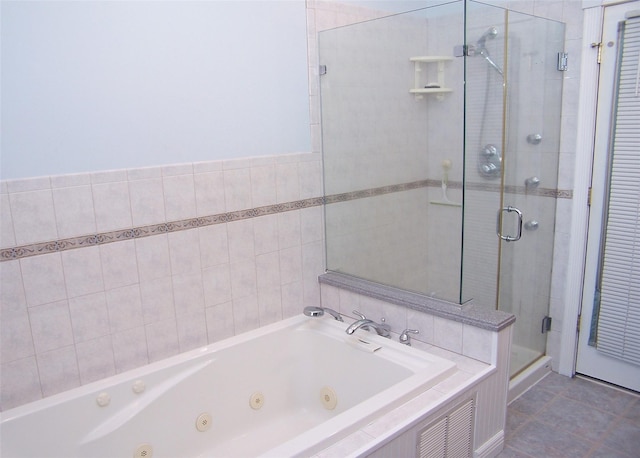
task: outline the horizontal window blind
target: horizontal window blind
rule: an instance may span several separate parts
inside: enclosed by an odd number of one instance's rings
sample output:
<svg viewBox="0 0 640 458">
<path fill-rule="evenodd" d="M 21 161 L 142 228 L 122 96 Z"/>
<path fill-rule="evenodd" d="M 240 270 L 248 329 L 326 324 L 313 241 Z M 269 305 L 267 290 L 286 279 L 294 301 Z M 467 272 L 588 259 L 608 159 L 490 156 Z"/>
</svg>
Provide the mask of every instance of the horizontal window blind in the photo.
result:
<svg viewBox="0 0 640 458">
<path fill-rule="evenodd" d="M 604 257 L 602 267 L 600 312 L 598 321 L 597 348 L 602 353 L 640 366 L 640 86 L 640 16 L 625 20 L 620 36 L 621 48 L 618 63 L 619 78 L 612 132 L 612 153 L 609 201 L 604 244 Z"/>
</svg>

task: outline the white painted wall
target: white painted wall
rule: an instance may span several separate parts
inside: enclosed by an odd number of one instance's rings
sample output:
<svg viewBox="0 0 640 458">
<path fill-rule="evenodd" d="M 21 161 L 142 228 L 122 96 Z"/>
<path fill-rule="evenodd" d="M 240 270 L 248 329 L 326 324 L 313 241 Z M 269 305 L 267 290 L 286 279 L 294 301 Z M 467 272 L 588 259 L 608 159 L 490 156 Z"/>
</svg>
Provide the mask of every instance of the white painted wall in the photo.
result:
<svg viewBox="0 0 640 458">
<path fill-rule="evenodd" d="M 65 1 L 27 2 L 8 0 L 1 3 L 2 75 L 2 128 L 0 178 L 7 179 L 265 155 L 310 151 L 305 1 L 167 1 L 87 2 Z"/>
</svg>

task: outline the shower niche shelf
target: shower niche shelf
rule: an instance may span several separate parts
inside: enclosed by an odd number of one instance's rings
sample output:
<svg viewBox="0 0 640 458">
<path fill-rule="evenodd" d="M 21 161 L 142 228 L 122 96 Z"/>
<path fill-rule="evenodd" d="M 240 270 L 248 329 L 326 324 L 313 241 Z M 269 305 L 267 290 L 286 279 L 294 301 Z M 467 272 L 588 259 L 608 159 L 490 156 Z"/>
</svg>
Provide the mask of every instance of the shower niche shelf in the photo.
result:
<svg viewBox="0 0 640 458">
<path fill-rule="evenodd" d="M 450 88 L 445 87 L 445 62 L 453 60 L 453 57 L 447 56 L 418 56 L 409 58 L 414 64 L 414 87 L 409 92 L 415 95 L 416 99 L 421 99 L 426 94 L 435 94 L 438 100 L 443 100 L 444 94 L 454 91 Z M 436 77 L 435 81 L 426 81 L 429 76 L 429 72 L 425 71 L 428 64 L 436 64 Z"/>
</svg>

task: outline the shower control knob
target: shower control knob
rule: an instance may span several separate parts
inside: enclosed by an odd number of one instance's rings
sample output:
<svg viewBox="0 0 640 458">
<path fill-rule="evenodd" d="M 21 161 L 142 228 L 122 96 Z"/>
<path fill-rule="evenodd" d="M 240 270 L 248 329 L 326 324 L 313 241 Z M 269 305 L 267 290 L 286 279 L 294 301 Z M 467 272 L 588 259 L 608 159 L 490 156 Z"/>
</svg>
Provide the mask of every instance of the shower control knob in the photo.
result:
<svg viewBox="0 0 640 458">
<path fill-rule="evenodd" d="M 480 175 L 488 179 L 494 179 L 500 176 L 502 158 L 499 150 L 495 144 L 486 144 L 478 153 L 478 168 Z"/>
<path fill-rule="evenodd" d="M 483 155 L 488 158 L 496 156 L 498 153 L 497 147 L 494 145 L 487 145 L 483 148 L 482 153 Z"/>
<path fill-rule="evenodd" d="M 482 170 L 487 174 L 494 172 L 497 168 L 495 164 L 489 163 L 490 164 L 486 164 L 482 165 Z"/>
</svg>

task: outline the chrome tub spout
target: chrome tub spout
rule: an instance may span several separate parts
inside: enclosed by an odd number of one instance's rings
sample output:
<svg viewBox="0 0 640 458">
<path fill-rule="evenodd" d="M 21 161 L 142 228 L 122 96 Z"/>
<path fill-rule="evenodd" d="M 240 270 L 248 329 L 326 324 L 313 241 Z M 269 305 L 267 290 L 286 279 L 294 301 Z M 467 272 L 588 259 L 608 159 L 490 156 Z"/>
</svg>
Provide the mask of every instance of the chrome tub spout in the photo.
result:
<svg viewBox="0 0 640 458">
<path fill-rule="evenodd" d="M 358 320 L 349 325 L 345 332 L 350 335 L 354 333 L 358 329 L 362 328 L 369 331 L 372 327 L 376 332 L 377 334 L 383 337 L 390 338 L 390 326 L 384 322 L 384 317 L 382 320 L 383 322 L 381 324 L 367 318 L 363 315 L 356 311 L 353 311 L 362 318 Z"/>
</svg>

